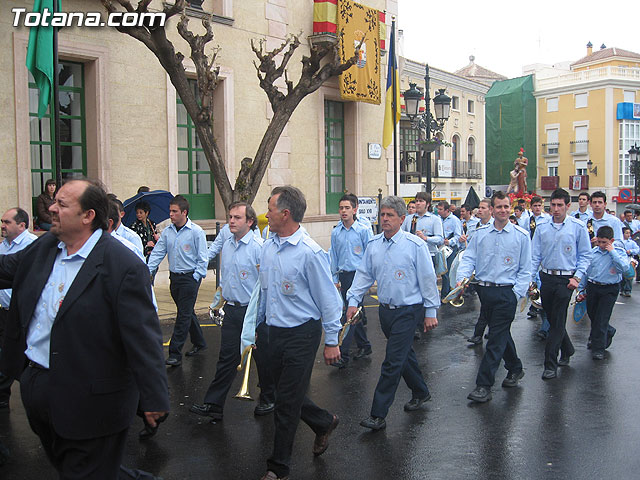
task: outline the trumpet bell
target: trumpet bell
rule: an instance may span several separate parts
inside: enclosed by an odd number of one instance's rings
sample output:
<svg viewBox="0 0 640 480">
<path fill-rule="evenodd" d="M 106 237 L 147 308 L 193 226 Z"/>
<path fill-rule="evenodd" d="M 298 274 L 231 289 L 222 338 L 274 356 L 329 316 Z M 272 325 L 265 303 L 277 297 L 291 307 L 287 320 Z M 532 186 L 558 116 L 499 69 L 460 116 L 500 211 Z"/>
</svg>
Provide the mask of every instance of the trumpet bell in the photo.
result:
<svg viewBox="0 0 640 480">
<path fill-rule="evenodd" d="M 242 384 L 240 389 L 234 397 L 241 400 L 246 400 L 251 401 L 255 400 L 251 396 L 249 390 L 249 382 L 250 366 L 253 347 L 254 346 L 250 345 L 245 348 L 241 357 L 241 361 L 237 368 L 238 371 L 241 371 L 244 363 L 244 370 L 245 368 Z"/>
</svg>

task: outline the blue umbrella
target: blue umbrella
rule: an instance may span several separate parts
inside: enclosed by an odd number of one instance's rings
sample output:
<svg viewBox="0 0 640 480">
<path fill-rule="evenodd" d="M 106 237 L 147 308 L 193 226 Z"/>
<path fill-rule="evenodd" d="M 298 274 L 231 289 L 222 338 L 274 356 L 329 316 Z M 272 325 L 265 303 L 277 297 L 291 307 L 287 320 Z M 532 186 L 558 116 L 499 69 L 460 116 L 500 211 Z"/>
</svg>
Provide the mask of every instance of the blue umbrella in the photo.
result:
<svg viewBox="0 0 640 480">
<path fill-rule="evenodd" d="M 162 190 L 155 190 L 148 192 L 142 192 L 130 198 L 123 202 L 125 210 L 125 215 L 122 220 L 124 225 L 129 226 L 135 222 L 136 218 L 135 205 L 142 200 L 146 202 L 151 206 L 148 218 L 157 224 L 169 218 L 169 203 L 174 197 L 170 192 Z"/>
</svg>

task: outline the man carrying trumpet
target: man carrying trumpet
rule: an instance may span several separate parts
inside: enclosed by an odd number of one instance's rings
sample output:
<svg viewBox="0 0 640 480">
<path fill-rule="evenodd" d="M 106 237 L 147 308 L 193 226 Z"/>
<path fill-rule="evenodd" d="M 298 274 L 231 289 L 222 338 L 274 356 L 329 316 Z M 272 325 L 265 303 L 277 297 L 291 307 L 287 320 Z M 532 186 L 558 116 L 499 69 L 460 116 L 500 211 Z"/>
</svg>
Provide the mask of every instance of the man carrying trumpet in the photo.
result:
<svg viewBox="0 0 640 480">
<path fill-rule="evenodd" d="M 489 330 L 489 337 L 476 379 L 476 388 L 466 397 L 475 402 L 483 403 L 492 399 L 491 388 L 495 381 L 495 374 L 503 358 L 508 373 L 502 384 L 506 388 L 515 387 L 524 374 L 521 360 L 517 356 L 516 348 L 510 332 L 510 327 L 515 315 L 518 300 L 526 295 L 531 277 L 531 242 L 528 234 L 524 229 L 509 222 L 510 202 L 503 192 L 497 191 L 491 199 L 494 223 L 478 228 L 471 240 L 457 270 L 457 285 L 459 286 L 475 272 L 476 285 L 481 304 L 482 315 L 488 320 Z"/>
<path fill-rule="evenodd" d="M 401 375 L 412 392 L 412 398 L 404 407 L 405 411 L 417 411 L 431 396 L 421 373 L 412 345 L 414 330 L 418 320 L 422 320 L 425 332 L 437 326 L 436 310 L 440 305 L 434 269 L 426 242 L 420 238 L 400 229 L 406 215 L 405 201 L 395 195 L 382 199 L 380 206 L 380 220 L 383 233 L 376 236 L 369 242 L 362 261 L 358 267 L 351 287 L 347 293 L 348 306 L 347 321 L 353 317 L 364 295 L 376 280 L 378 288 L 380 326 L 387 340 L 386 355 L 382 365 L 380 377 L 376 387 L 370 417 L 360 422 L 361 426 L 374 430 L 386 428 L 385 418 L 393 401 Z"/>
</svg>

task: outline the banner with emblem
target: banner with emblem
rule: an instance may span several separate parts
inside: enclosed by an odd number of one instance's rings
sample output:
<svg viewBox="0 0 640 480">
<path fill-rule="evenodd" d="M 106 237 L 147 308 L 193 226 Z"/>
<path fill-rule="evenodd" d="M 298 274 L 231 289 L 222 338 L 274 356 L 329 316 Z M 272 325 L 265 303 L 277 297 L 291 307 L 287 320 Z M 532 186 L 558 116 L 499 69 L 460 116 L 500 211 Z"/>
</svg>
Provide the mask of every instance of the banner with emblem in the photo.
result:
<svg viewBox="0 0 640 480">
<path fill-rule="evenodd" d="M 337 28 L 339 36 L 339 50 L 342 63 L 353 56 L 355 48 L 362 42 L 357 63 L 341 75 L 339 80 L 341 99 L 377 104 L 381 104 L 380 65 L 380 12 L 375 9 L 361 5 L 350 0 L 338 0 L 338 19 Z"/>
</svg>

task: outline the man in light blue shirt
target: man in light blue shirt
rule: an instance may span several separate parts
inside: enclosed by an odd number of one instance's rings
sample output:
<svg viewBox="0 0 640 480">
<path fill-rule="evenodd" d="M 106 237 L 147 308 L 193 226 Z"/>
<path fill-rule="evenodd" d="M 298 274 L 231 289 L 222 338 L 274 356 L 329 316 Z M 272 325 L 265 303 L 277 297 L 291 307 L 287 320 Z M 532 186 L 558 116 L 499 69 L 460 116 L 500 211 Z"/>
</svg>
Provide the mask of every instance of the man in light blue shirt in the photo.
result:
<svg viewBox="0 0 640 480">
<path fill-rule="evenodd" d="M 543 379 L 557 378 L 557 366 L 567 366 L 575 350 L 566 330 L 567 309 L 573 292 L 585 275 L 591 259 L 591 250 L 588 233 L 583 222 L 567 214 L 570 203 L 570 196 L 564 189 L 556 189 L 551 196 L 552 221 L 543 222 L 537 226 L 532 242 L 532 272 L 531 281 L 534 282 L 539 268 L 541 285 L 540 290 L 542 305 L 551 326 L 546 340 Z M 558 352 L 561 351 L 561 357 L 558 361 Z"/>
<path fill-rule="evenodd" d="M 427 243 L 430 254 L 432 258 L 436 255 L 438 247 L 443 244 L 444 238 L 442 222 L 439 216 L 428 211 L 431 201 L 431 197 L 430 193 L 424 192 L 417 192 L 415 199 L 415 214 L 407 215 L 402 225 L 402 230 L 416 235 Z"/>
<path fill-rule="evenodd" d="M 640 221 L 633 218 L 633 212 L 630 210 L 624 210 L 624 221 L 622 221 L 623 226 L 625 226 L 631 229 L 631 234 L 637 233 L 640 229 Z"/>
<path fill-rule="evenodd" d="M 610 318 L 618 295 L 618 290 L 623 274 L 628 267 L 627 255 L 619 241 L 614 243 L 612 227 L 604 226 L 597 229 L 597 246 L 592 249 L 592 259 L 586 274 L 581 280 L 579 288 L 583 290 L 576 300 L 581 302 L 586 296 L 587 306 L 587 312 L 591 321 L 590 339 L 592 351 L 592 359 L 602 361 L 605 357 L 605 349 L 609 347 L 616 332 L 615 328 L 609 325 Z"/>
<path fill-rule="evenodd" d="M 632 232 L 629 227 L 623 227 L 623 236 L 622 245 L 628 257 L 635 258 L 636 262 L 638 259 L 638 253 L 640 253 L 640 248 L 636 242 L 631 239 Z M 626 297 L 630 297 L 632 289 L 633 278 L 624 278 L 621 282 L 621 295 Z"/>
<path fill-rule="evenodd" d="M 596 191 L 591 196 L 591 205 L 593 210 L 591 218 L 588 219 L 586 223 L 592 247 L 597 246 L 597 239 L 596 234 L 600 227 L 605 226 L 609 226 L 613 229 L 614 239 L 620 241 L 623 239 L 622 230 L 623 223 L 617 217 L 606 212 L 607 199 L 605 193 L 601 191 Z"/>
<path fill-rule="evenodd" d="M 363 259 L 358 268 L 352 285 L 347 294 L 348 306 L 347 319 L 351 319 L 363 297 L 373 283 L 377 281 L 378 291 L 380 324 L 387 341 L 387 349 L 374 395 L 370 416 L 359 424 L 376 431 L 386 427 L 386 416 L 393 402 L 401 375 L 412 392 L 412 398 L 404 407 L 405 411 L 417 411 L 431 396 L 421 373 L 412 345 L 415 326 L 421 319 L 425 332 L 437 326 L 436 312 L 440 304 L 434 269 L 425 241 L 400 229 L 407 211 L 404 201 L 396 196 L 384 197 L 380 205 L 380 216 L 383 233 L 375 236 L 368 246 Z"/>
<path fill-rule="evenodd" d="M 338 424 L 338 417 L 319 407 L 308 398 L 307 393 L 317 350 L 324 330 L 325 334 L 324 360 L 328 366 L 340 359 L 338 336 L 341 326 L 342 300 L 332 280 L 326 254 L 321 247 L 300 228 L 306 209 L 306 199 L 298 188 L 291 186 L 274 187 L 269 198 L 267 215 L 270 230 L 274 235 L 265 242 L 262 252 L 259 275 L 261 291 L 258 321 L 266 321 L 268 328 L 271 369 L 276 388 L 275 403 L 275 433 L 273 453 L 267 461 L 268 477 L 283 478 L 288 476 L 295 434 L 300 418 L 317 434 L 311 451 L 318 457 L 327 449 L 329 436 Z"/>
<path fill-rule="evenodd" d="M 492 205 L 494 220 L 493 224 L 480 227 L 473 237 L 458 267 L 456 280 L 459 285 L 464 278 L 470 278 L 475 270 L 476 286 L 481 303 L 481 309 L 489 324 L 489 337 L 476 379 L 476 388 L 467 396 L 470 400 L 481 403 L 492 400 L 491 388 L 495 380 L 495 374 L 503 358 L 508 374 L 502 384 L 503 387 L 515 387 L 524 374 L 522 363 L 517 355 L 515 344 L 511 336 L 510 327 L 513 322 L 518 301 L 526 295 L 531 275 L 531 246 L 528 234 L 524 229 L 509 222 L 510 202 L 503 192 L 497 190 L 492 199 Z"/>
<path fill-rule="evenodd" d="M 368 244 L 373 235 L 371 227 L 358 221 L 356 215 L 358 203 L 358 197 L 352 194 L 346 194 L 339 200 L 339 212 L 342 220 L 331 232 L 330 267 L 334 282 L 340 290 L 346 310 L 346 294 L 352 283 L 356 270 L 362 259 Z M 345 336 L 340 347 L 341 359 L 332 365 L 341 369 L 347 366 L 350 358 L 349 352 L 352 341 L 355 337 L 358 352 L 353 359 L 358 359 L 372 354 L 372 349 L 362 321 L 351 327 Z M 343 314 L 343 323 L 347 320 Z"/>
<path fill-rule="evenodd" d="M 442 275 L 441 280 L 441 289 L 440 293 L 442 299 L 451 291 L 450 283 L 450 277 L 449 273 L 452 264 L 459 250 L 459 239 L 462 234 L 462 225 L 459 219 L 455 215 L 450 212 L 448 202 L 444 201 L 437 204 L 438 213 L 442 220 L 444 239 L 443 243 L 451 248 L 452 252 L 447 258 L 447 272 Z"/>
<path fill-rule="evenodd" d="M 477 217 L 472 216 L 472 211 L 470 206 L 465 204 L 461 207 L 460 211 L 462 227 L 462 235 L 468 235 L 470 231 L 473 231 L 477 226 L 480 221 L 481 220 Z M 461 241 L 459 242 L 461 250 L 462 249 L 466 248 L 466 241 Z"/>
<path fill-rule="evenodd" d="M 221 278 L 222 296 L 226 301 L 224 321 L 222 325 L 219 356 L 215 376 L 204 395 L 204 404 L 193 404 L 190 408 L 191 412 L 218 420 L 222 420 L 225 401 L 237 372 L 237 367 L 241 362 L 240 345 L 244 320 L 253 289 L 258 281 L 258 271 L 263 240 L 254 234 L 257 224 L 257 216 L 255 210 L 245 202 L 234 202 L 229 205 L 228 225 L 227 229 L 231 235 L 224 243 L 221 255 Z M 259 375 L 259 383 L 261 387 L 261 401 L 263 407 L 259 414 L 265 414 L 264 410 L 274 411 L 273 391 L 268 392 L 269 398 L 265 400 L 265 388 L 272 387 L 271 382 Z M 259 367 L 258 374 L 262 373 Z"/>
<path fill-rule="evenodd" d="M 543 211 L 543 199 L 538 196 L 534 196 L 531 200 L 531 213 L 528 218 L 527 229 L 529 233 L 531 239 L 533 239 L 534 234 L 537 227 L 538 226 L 545 221 L 549 220 L 552 217 Z"/>
<path fill-rule="evenodd" d="M 140 236 L 134 231 L 128 227 L 126 227 L 120 220 L 119 224 L 112 234 L 124 238 L 133 244 L 135 247 L 144 258 L 144 250 Z M 124 207 L 123 203 L 113 194 L 108 194 L 111 201 L 113 201 L 118 208 L 121 219 L 125 215 Z"/>
<path fill-rule="evenodd" d="M 32 243 L 37 237 L 28 230 L 29 224 L 29 216 L 27 212 L 19 207 L 15 207 L 6 211 L 1 218 L 1 232 L 4 239 L 0 245 L 0 255 L 13 254 L 23 249 Z M 0 354 L 4 338 L 5 325 L 10 304 L 12 289 L 4 289 L 0 291 Z M 0 409 L 9 408 L 9 402 L 11 391 L 12 379 L 0 373 Z"/>
<path fill-rule="evenodd" d="M 591 195 L 587 192 L 581 192 L 578 197 L 578 210 L 571 213 L 573 217 L 583 221 L 585 224 L 591 218 L 593 213 L 590 207 Z"/>
<path fill-rule="evenodd" d="M 189 203 L 183 196 L 177 195 L 170 201 L 170 214 L 171 224 L 163 230 L 158 242 L 151 253 L 148 263 L 149 272 L 153 275 L 164 257 L 168 256 L 170 275 L 170 291 L 177 308 L 176 320 L 169 347 L 169 355 L 165 363 L 170 366 L 180 366 L 182 361 L 182 348 L 189 333 L 194 348 L 185 354 L 191 357 L 207 346 L 194 309 L 201 280 L 206 277 L 208 261 L 206 238 L 205 234 L 201 227 L 191 221 L 188 217 Z"/>
</svg>

